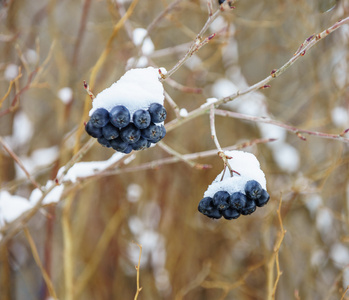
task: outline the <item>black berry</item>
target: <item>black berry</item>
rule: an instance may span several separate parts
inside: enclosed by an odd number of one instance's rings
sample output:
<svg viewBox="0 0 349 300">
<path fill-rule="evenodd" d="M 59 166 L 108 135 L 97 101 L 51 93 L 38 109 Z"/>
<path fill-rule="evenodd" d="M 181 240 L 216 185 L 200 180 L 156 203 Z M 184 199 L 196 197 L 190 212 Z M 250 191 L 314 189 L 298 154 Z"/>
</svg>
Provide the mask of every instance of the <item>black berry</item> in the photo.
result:
<svg viewBox="0 0 349 300">
<path fill-rule="evenodd" d="M 144 110 L 140 109 L 141 110 L 137 110 L 133 115 L 133 122 L 137 128 L 138 127 L 140 129 L 144 129 L 148 127 L 150 125 L 151 121 L 151 117 L 149 111 Z"/>
<path fill-rule="evenodd" d="M 110 123 L 107 123 L 102 129 L 103 136 L 108 140 L 114 139 L 118 137 L 119 135 L 119 131 L 115 126 Z"/>
<path fill-rule="evenodd" d="M 246 206 L 247 199 L 245 194 L 244 194 L 240 192 L 236 192 L 230 195 L 230 204 L 232 208 L 237 210 L 239 211 Z"/>
<path fill-rule="evenodd" d="M 240 216 L 240 212 L 238 210 L 231 208 L 229 208 L 225 210 L 222 213 L 223 217 L 228 220 L 235 219 L 236 219 Z"/>
<path fill-rule="evenodd" d="M 166 119 L 167 115 L 166 108 L 165 110 L 164 106 L 158 103 L 152 103 L 149 108 L 149 112 L 151 117 L 152 122 L 157 123 L 163 122 Z"/>
<path fill-rule="evenodd" d="M 131 144 L 135 143 L 140 139 L 141 135 L 141 131 L 132 123 L 131 123 L 128 125 L 120 131 L 120 136 L 123 141 L 128 143 Z"/>
<path fill-rule="evenodd" d="M 255 200 L 260 198 L 262 194 L 263 189 L 260 184 L 260 183 L 255 180 L 251 180 L 247 182 L 245 186 L 245 192 L 248 198 Z"/>
<path fill-rule="evenodd" d="M 258 207 L 262 207 L 263 206 L 269 201 L 270 197 L 267 191 L 263 189 L 262 193 L 260 197 L 261 198 L 256 199 L 255 202 Z"/>
<path fill-rule="evenodd" d="M 220 211 L 222 211 L 228 208 L 229 206 L 229 200 L 230 196 L 228 192 L 224 191 L 219 191 L 215 193 L 213 197 L 213 206 L 217 208 Z"/>
<path fill-rule="evenodd" d="M 95 138 L 101 137 L 102 135 L 102 129 L 100 128 L 95 127 L 91 122 L 92 121 L 88 121 L 86 124 L 85 129 L 87 133 L 91 136 Z"/>
<path fill-rule="evenodd" d="M 129 111 L 126 107 L 122 105 L 117 105 L 119 106 L 115 106 L 109 113 L 110 121 L 115 127 L 119 128 L 123 128 L 127 126 L 130 122 L 130 115 Z"/>
<path fill-rule="evenodd" d="M 109 121 L 109 113 L 106 109 L 102 108 L 99 108 L 95 110 L 91 116 L 90 121 L 94 127 L 101 128 L 105 126 Z"/>
</svg>

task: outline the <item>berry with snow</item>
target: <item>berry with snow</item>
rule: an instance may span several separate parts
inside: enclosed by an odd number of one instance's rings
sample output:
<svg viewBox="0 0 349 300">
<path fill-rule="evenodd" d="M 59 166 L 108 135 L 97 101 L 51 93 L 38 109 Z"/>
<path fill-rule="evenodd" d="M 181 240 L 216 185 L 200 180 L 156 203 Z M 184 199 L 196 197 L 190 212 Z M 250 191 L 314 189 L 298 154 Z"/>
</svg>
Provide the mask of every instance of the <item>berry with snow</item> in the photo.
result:
<svg viewBox="0 0 349 300">
<path fill-rule="evenodd" d="M 121 129 L 120 134 L 121 139 L 126 142 L 130 144 L 132 144 L 136 142 L 140 139 L 141 135 L 141 131 L 132 123 L 131 123 L 126 126 L 126 127 Z"/>
<path fill-rule="evenodd" d="M 97 108 L 99 109 L 95 110 L 91 116 L 90 120 L 91 124 L 95 127 L 100 128 L 104 127 L 109 121 L 109 113 L 106 109 L 102 108 Z"/>
<path fill-rule="evenodd" d="M 130 113 L 128 109 L 124 106 L 122 105 L 118 105 L 114 107 L 113 108 L 109 114 L 110 118 L 110 122 L 116 127 L 119 128 L 123 128 L 127 126 L 130 122 Z"/>
<path fill-rule="evenodd" d="M 87 133 L 91 136 L 95 138 L 98 138 L 102 136 L 102 129 L 100 128 L 95 127 L 91 122 L 92 121 L 88 121 L 85 126 L 85 129 Z"/>
<path fill-rule="evenodd" d="M 119 135 L 119 131 L 115 126 L 110 123 L 107 123 L 102 129 L 103 136 L 108 140 L 111 140 L 117 138 Z"/>
<path fill-rule="evenodd" d="M 151 117 L 149 111 L 141 109 L 134 112 L 132 119 L 133 121 L 134 125 L 140 129 L 144 129 L 146 128 L 150 125 L 151 121 Z"/>
<path fill-rule="evenodd" d="M 151 119 L 153 123 L 160 123 L 162 122 L 166 119 L 167 115 L 166 108 L 165 110 L 164 106 L 158 103 L 152 103 L 149 107 L 149 112 L 151 116 Z"/>
</svg>

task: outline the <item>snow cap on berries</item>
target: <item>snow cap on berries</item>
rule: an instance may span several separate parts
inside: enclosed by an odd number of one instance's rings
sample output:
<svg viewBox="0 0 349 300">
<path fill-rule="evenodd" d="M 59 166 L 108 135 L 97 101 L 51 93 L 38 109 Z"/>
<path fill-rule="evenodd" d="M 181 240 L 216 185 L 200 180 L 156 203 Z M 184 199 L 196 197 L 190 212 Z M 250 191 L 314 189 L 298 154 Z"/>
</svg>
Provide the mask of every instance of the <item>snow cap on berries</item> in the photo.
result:
<svg viewBox="0 0 349 300">
<path fill-rule="evenodd" d="M 152 67 L 132 69 L 128 71 L 116 82 L 109 87 L 100 92 L 93 101 L 92 108 L 89 113 L 90 117 L 97 108 L 105 108 L 110 112 L 111 109 L 117 105 L 124 105 L 130 111 L 131 117 L 136 110 L 143 109 L 147 110 L 151 103 L 158 103 L 163 105 L 164 97 L 164 91 L 163 86 L 159 79 L 160 78 L 158 69 Z"/>
<path fill-rule="evenodd" d="M 233 158 L 227 159 L 232 169 L 241 175 L 234 173 L 232 178 L 228 167 L 226 170 L 222 181 L 223 171 L 220 173 L 208 188 L 204 194 L 204 197 L 213 197 L 216 192 L 221 191 L 225 191 L 231 194 L 238 192 L 245 194 L 245 186 L 248 180 L 255 180 L 261 184 L 262 188 L 266 190 L 266 181 L 264 172 L 260 168 L 260 164 L 256 157 L 252 154 L 247 152 L 241 151 L 224 151 L 225 155 Z"/>
</svg>

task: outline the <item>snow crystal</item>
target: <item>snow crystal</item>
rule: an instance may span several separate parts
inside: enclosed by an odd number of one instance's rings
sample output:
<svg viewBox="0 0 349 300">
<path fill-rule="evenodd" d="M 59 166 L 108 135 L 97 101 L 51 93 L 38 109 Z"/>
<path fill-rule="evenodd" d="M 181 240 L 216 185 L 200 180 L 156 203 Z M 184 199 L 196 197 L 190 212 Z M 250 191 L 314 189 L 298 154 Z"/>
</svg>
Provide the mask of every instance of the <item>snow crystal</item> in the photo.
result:
<svg viewBox="0 0 349 300">
<path fill-rule="evenodd" d="M 18 76 L 18 66 L 15 64 L 8 64 L 4 72 L 4 76 L 7 81 L 11 81 L 12 80 Z"/>
<path fill-rule="evenodd" d="M 61 88 L 58 92 L 58 96 L 61 101 L 65 104 L 67 104 L 71 102 L 72 101 L 73 93 L 72 89 L 68 87 L 63 87 L 65 88 Z"/>
<path fill-rule="evenodd" d="M 93 102 L 93 107 L 90 111 L 89 115 L 91 116 L 96 109 L 103 107 L 109 111 L 117 105 L 123 105 L 127 107 L 132 115 L 137 109 L 148 109 L 151 103 L 158 103 L 163 105 L 164 97 L 164 92 L 162 83 L 159 80 L 159 74 L 158 69 L 151 67 L 141 69 L 132 69 L 128 71 L 117 81 L 97 95 Z"/>
<path fill-rule="evenodd" d="M 31 203 L 25 198 L 15 195 L 11 195 L 9 192 L 5 191 L 0 191 L 0 220 L 2 220 L 8 223 L 12 222 L 16 219 L 22 214 L 28 210 L 32 207 Z"/>
<path fill-rule="evenodd" d="M 340 268 L 342 268 L 347 265 L 349 264 L 349 251 L 348 247 L 340 243 L 336 243 L 331 247 L 330 254 L 331 259 L 333 260 L 335 265 Z"/>
<path fill-rule="evenodd" d="M 236 192 L 240 192 L 245 194 L 244 189 L 246 182 L 250 180 L 254 180 L 258 181 L 261 185 L 263 189 L 266 189 L 266 181 L 264 173 L 260 168 L 260 164 L 256 157 L 252 154 L 247 152 L 241 151 L 227 151 L 224 153 L 228 156 L 233 157 L 228 160 L 230 165 L 234 171 L 238 172 L 240 175 L 234 173 L 234 175 L 232 178 L 228 169 L 227 169 L 225 173 L 222 182 L 221 180 L 223 171 L 219 174 L 213 182 L 208 188 L 204 194 L 204 197 L 213 197 L 214 194 L 219 191 L 226 191 L 230 194 Z"/>
<path fill-rule="evenodd" d="M 185 108 L 181 108 L 179 113 L 181 117 L 187 117 L 188 116 L 188 112 Z"/>
<path fill-rule="evenodd" d="M 349 117 L 347 109 L 346 109 L 343 107 L 336 107 L 331 111 L 331 115 L 332 121 L 337 127 L 348 127 L 349 125 Z"/>
</svg>

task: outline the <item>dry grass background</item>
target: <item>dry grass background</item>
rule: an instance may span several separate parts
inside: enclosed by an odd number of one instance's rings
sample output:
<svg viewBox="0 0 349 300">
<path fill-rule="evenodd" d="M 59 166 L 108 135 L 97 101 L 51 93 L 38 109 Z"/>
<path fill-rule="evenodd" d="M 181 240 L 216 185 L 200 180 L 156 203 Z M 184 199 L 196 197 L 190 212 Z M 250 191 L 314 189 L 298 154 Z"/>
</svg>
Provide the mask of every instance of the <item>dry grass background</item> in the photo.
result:
<svg viewBox="0 0 349 300">
<path fill-rule="evenodd" d="M 195 162 L 212 165 L 211 169 L 199 170 L 181 162 L 110 176 L 98 176 L 67 188 L 58 204 L 47 206 L 29 221 L 26 233 L 22 230 L 0 248 L 0 299 L 46 299 L 54 294 L 47 287 L 29 242 L 31 237 L 58 299 L 133 299 L 136 292 L 136 271 L 139 249 L 133 241 L 143 245 L 140 272 L 141 291 L 137 299 L 343 299 L 348 280 L 349 164 L 348 143 L 306 135 L 306 142 L 292 133 L 287 133 L 287 142 L 298 150 L 301 164 L 294 172 L 283 171 L 276 162 L 267 144 L 254 145 L 246 149 L 256 154 L 266 175 L 268 190 L 271 195 L 270 203 L 250 216 L 231 221 L 209 219 L 197 213 L 197 205 L 208 185 L 222 169 L 222 163 L 218 156 L 200 158 Z M 85 103 L 89 101 L 81 82 L 88 80 L 95 95 L 123 75 L 128 59 L 138 53 L 128 34 L 136 27 L 146 28 L 172 1 L 140 0 L 129 19 L 111 40 L 113 29 L 131 3 L 119 4 L 114 1 L 37 1 L 0 1 L 0 96 L 4 96 L 10 84 L 3 74 L 10 63 L 21 67 L 22 77 L 16 81 L 9 95 L 2 104 L 1 112 L 10 108 L 16 92 L 24 88 L 13 111 L 0 114 L 0 136 L 11 135 L 14 116 L 23 111 L 34 125 L 34 135 L 26 144 L 12 150 L 19 156 L 29 156 L 35 149 L 59 146 L 59 156 L 54 163 L 32 173 L 38 183 L 45 185 L 89 138 L 84 132 L 76 144 L 76 129 L 82 128 Z M 229 77 L 232 67 L 240 68 L 249 86 L 260 81 L 287 61 L 306 38 L 325 29 L 349 14 L 349 1 L 339 1 L 334 9 L 324 14 L 324 7 L 330 1 L 268 1 L 244 0 L 236 3 L 236 10 L 221 13 L 226 23 L 234 25 L 235 31 L 227 31 L 226 24 L 214 39 L 196 54 L 202 60 L 192 66 L 185 65 L 173 75 L 173 79 L 185 86 L 203 88 L 203 94 L 186 93 L 164 83 L 165 89 L 179 106 L 190 111 L 200 106 L 212 95 L 212 86 L 217 79 Z M 275 120 L 304 129 L 336 134 L 345 130 L 334 122 L 331 116 L 332 109 L 341 105 L 349 114 L 348 73 L 348 29 L 344 26 L 320 42 L 281 76 L 272 81 L 270 88 L 261 91 L 265 96 L 268 111 Z M 149 58 L 151 64 L 171 69 L 184 54 L 207 19 L 206 0 L 181 1 L 156 24 L 150 34 L 156 50 Z M 169 132 L 163 141 L 181 154 L 194 153 L 214 149 L 208 115 L 203 115 Z M 230 118 L 216 117 L 216 129 L 222 148 L 262 138 L 256 123 Z M 0 156 L 2 188 L 27 198 L 34 187 L 28 180 L 16 180 L 14 159 L 1 151 Z M 159 146 L 139 153 L 127 168 L 169 156 Z M 113 151 L 95 144 L 82 161 L 97 161 L 109 158 Z M 70 87 L 74 93 L 72 102 L 66 106 L 56 95 L 62 87 Z M 223 57 L 230 49 L 223 51 L 232 38 L 236 43 L 238 58 L 229 61 Z M 22 55 L 27 55 L 33 49 L 39 57 L 39 63 L 23 63 Z M 99 66 L 95 82 L 91 76 L 92 68 L 106 49 L 105 61 Z M 315 196 L 322 198 L 321 204 L 313 213 L 306 207 Z M 169 121 L 176 117 L 174 112 L 166 103 Z M 336 83 L 336 73 L 344 80 L 342 86 Z M 132 193 L 136 193 L 137 202 L 129 201 Z M 219 7 L 214 0 L 214 11 Z M 35 73 L 37 65 L 43 67 Z"/>
</svg>

